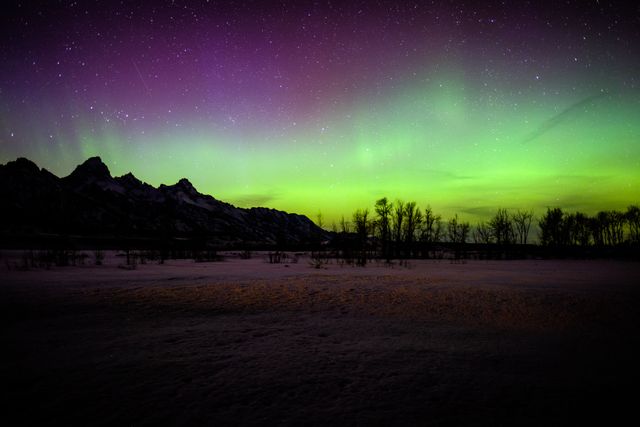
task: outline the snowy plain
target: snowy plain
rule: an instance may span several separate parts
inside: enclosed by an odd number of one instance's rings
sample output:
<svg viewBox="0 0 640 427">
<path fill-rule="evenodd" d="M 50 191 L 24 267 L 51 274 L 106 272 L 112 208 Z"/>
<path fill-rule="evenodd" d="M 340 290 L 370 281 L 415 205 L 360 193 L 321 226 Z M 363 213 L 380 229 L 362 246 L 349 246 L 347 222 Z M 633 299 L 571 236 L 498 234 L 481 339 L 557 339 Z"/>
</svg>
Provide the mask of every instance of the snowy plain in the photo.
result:
<svg viewBox="0 0 640 427">
<path fill-rule="evenodd" d="M 264 252 L 245 260 L 229 252 L 221 262 L 196 263 L 191 260 L 168 260 L 163 266 L 151 261 L 132 270 L 117 268 L 124 260 L 109 252 L 104 264 L 25 271 L 2 268 L 0 290 L 4 354 L 2 374 L 10 393 L 6 416 L 25 426 L 40 422 L 93 425 L 567 425 L 597 419 L 610 422 L 633 410 L 634 395 L 625 390 L 637 387 L 640 264 L 636 262 L 583 260 L 470 261 L 456 264 L 448 260 L 410 260 L 407 266 L 372 263 L 365 267 L 342 266 L 334 261 L 316 270 L 304 254 L 296 261 L 270 265 Z"/>
</svg>

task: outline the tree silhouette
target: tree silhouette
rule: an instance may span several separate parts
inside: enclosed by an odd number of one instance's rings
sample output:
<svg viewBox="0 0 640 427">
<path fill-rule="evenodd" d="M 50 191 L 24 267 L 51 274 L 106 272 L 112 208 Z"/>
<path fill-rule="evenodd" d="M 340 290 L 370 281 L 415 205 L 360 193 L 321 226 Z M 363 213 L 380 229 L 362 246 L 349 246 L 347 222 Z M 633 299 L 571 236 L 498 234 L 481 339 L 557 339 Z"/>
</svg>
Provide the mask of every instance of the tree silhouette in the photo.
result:
<svg viewBox="0 0 640 427">
<path fill-rule="evenodd" d="M 547 210 L 540 220 L 538 224 L 540 228 L 540 241 L 542 245 L 549 246 L 559 246 L 564 244 L 563 233 L 563 218 L 564 214 L 561 208 L 547 208 Z"/>
<path fill-rule="evenodd" d="M 640 243 L 640 208 L 636 205 L 629 205 L 625 214 L 626 220 L 628 224 L 629 228 L 629 238 L 630 242 L 636 244 Z"/>
<path fill-rule="evenodd" d="M 517 235 L 518 242 L 521 244 L 527 244 L 528 235 L 533 217 L 533 211 L 525 211 L 517 210 L 512 216 L 513 223 L 515 231 Z"/>
<path fill-rule="evenodd" d="M 385 258 L 389 259 L 390 255 L 391 224 L 391 217 L 393 208 L 393 204 L 389 202 L 387 198 L 385 197 L 376 201 L 375 206 L 375 211 L 377 215 L 377 226 L 382 245 L 382 253 Z"/>
<path fill-rule="evenodd" d="M 404 208 L 404 201 L 397 199 L 392 210 L 393 234 L 394 240 L 397 248 L 401 243 L 402 239 L 403 225 L 405 209 Z"/>
<path fill-rule="evenodd" d="M 624 225 L 626 220 L 625 216 L 622 212 L 614 211 L 599 211 L 596 216 L 596 221 L 594 221 L 593 228 L 599 233 L 598 240 L 602 242 L 602 244 L 610 246 L 615 246 L 623 242 L 623 237 Z"/>
<path fill-rule="evenodd" d="M 614 236 L 613 231 L 611 224 L 612 217 L 608 211 L 602 211 L 598 212 L 597 216 L 602 232 L 605 245 L 613 245 Z"/>
<path fill-rule="evenodd" d="M 406 203 L 404 207 L 404 243 L 407 251 L 411 252 L 416 233 L 416 232 L 421 225 L 423 220 L 422 213 L 414 200 Z"/>
<path fill-rule="evenodd" d="M 460 222 L 459 227 L 459 243 L 465 243 L 467 242 L 470 230 L 470 226 L 469 222 Z"/>
<path fill-rule="evenodd" d="M 572 245 L 572 246 L 576 244 L 576 218 L 575 214 L 566 213 L 563 218 L 562 227 L 562 237 L 564 245 Z"/>
<path fill-rule="evenodd" d="M 456 213 L 455 216 L 448 221 L 447 226 L 447 236 L 449 241 L 454 243 L 457 241 L 458 235 L 458 217 Z"/>
<path fill-rule="evenodd" d="M 546 246 L 560 246 L 565 244 L 564 233 L 564 213 L 561 208 L 547 208 L 547 211 L 538 222 L 538 226 L 540 227 L 540 243 Z"/>
<path fill-rule="evenodd" d="M 360 247 L 360 255 L 358 258 L 357 263 L 362 266 L 366 265 L 367 259 L 367 245 L 368 237 L 370 226 L 370 221 L 368 218 L 369 214 L 369 210 L 366 208 L 356 210 L 353 215 L 353 220 L 355 228 L 356 233 L 358 238 L 358 243 Z"/>
<path fill-rule="evenodd" d="M 605 238 L 604 227 L 607 221 L 606 214 L 603 212 L 599 212 L 595 216 L 589 219 L 589 226 L 591 234 L 593 241 L 596 246 L 600 247 L 605 245 Z"/>
<path fill-rule="evenodd" d="M 351 231 L 351 229 L 349 221 L 346 221 L 344 215 L 341 216 L 340 225 L 340 231 L 343 233 L 350 233 Z"/>
<path fill-rule="evenodd" d="M 358 209 L 354 212 L 353 217 L 353 222 L 355 227 L 355 231 L 358 236 L 362 239 L 366 239 L 368 235 L 370 222 L 368 217 L 369 215 L 369 211 L 366 207 L 365 209 Z"/>
<path fill-rule="evenodd" d="M 475 243 L 488 244 L 493 243 L 493 235 L 492 230 L 490 226 L 484 222 L 479 222 L 476 226 L 473 235 Z"/>
<path fill-rule="evenodd" d="M 442 234 L 442 227 L 441 216 L 434 213 L 431 207 L 427 206 L 425 210 L 423 223 L 424 225 L 421 239 L 427 243 L 434 243 L 440 241 Z"/>
<path fill-rule="evenodd" d="M 471 236 L 476 244 L 502 246 L 501 250 L 511 250 L 510 245 L 518 243 L 526 246 L 534 215 L 532 210 L 517 210 L 512 214 L 500 207 L 488 222 L 478 222 L 472 230 L 468 222 L 461 221 L 457 213 L 444 225 L 440 215 L 436 215 L 429 204 L 422 213 L 414 201 L 405 202 L 398 200 L 392 204 L 386 196 L 375 201 L 374 210 L 376 219 L 372 219 L 369 209 L 359 209 L 354 212 L 352 225 L 356 234 L 352 240 L 354 249 L 360 248 L 362 256 L 358 263 L 365 263 L 372 250 L 370 235 L 374 235 L 378 240 L 378 255 L 389 259 L 392 254 L 407 256 L 430 256 L 434 243 L 445 240 L 449 241 L 458 258 L 464 249 L 463 245 Z M 636 246 L 640 241 L 640 207 L 630 204 L 625 212 L 612 210 L 599 212 L 592 217 L 582 212 L 567 213 L 560 208 L 548 208 L 538 221 L 540 245 L 550 247 L 563 248 L 563 254 L 622 253 L 628 245 L 615 252 L 596 251 L 584 252 L 575 251 L 576 246 L 585 248 L 593 244 L 600 248 L 611 246 L 620 246 L 626 242 Z M 340 224 L 343 233 L 351 232 L 350 225 L 342 216 Z M 477 249 L 489 251 L 489 257 L 494 249 L 489 246 Z M 318 213 L 318 223 L 322 224 L 322 215 Z M 552 249 L 549 254 L 561 254 Z M 523 255 L 522 249 L 513 253 Z M 420 247 L 416 246 L 417 241 L 421 242 Z"/>
<path fill-rule="evenodd" d="M 499 209 L 495 215 L 489 222 L 489 226 L 491 229 L 493 238 L 495 239 L 495 243 L 499 245 L 514 244 L 515 238 L 514 227 L 511 218 L 506 209 Z"/>
<path fill-rule="evenodd" d="M 467 240 L 470 229 L 470 226 L 468 222 L 463 222 L 459 221 L 457 213 L 455 216 L 449 220 L 447 225 L 447 229 L 449 240 L 454 244 L 455 256 L 454 254 L 456 260 L 461 257 L 461 250 L 464 244 Z"/>
<path fill-rule="evenodd" d="M 442 237 L 442 225 L 441 216 L 434 213 L 431 207 L 428 205 L 425 209 L 424 213 L 422 230 L 420 238 L 422 242 L 426 244 L 426 254 L 429 258 L 429 251 L 434 243 L 439 242 Z"/>
<path fill-rule="evenodd" d="M 590 219 L 586 214 L 580 212 L 576 212 L 573 216 L 573 229 L 571 230 L 572 240 L 573 244 L 579 245 L 584 247 L 588 246 L 591 242 L 591 238 Z"/>
<path fill-rule="evenodd" d="M 625 216 L 622 212 L 616 211 L 608 211 L 609 225 L 608 230 L 609 230 L 608 234 L 610 235 L 610 244 L 614 246 L 621 244 L 624 240 L 624 226 L 626 222 Z"/>
<path fill-rule="evenodd" d="M 320 228 L 324 228 L 324 219 L 323 215 L 321 211 L 318 211 L 316 218 L 317 218 L 316 223 L 316 225 Z"/>
<path fill-rule="evenodd" d="M 316 224 L 320 229 L 324 229 L 325 224 L 324 221 L 324 217 L 321 211 L 319 210 L 316 216 Z M 322 245 L 322 239 L 320 235 L 317 235 L 317 236 L 313 238 L 314 244 L 318 250 Z"/>
<path fill-rule="evenodd" d="M 470 229 L 470 224 L 467 222 L 463 222 L 458 219 L 458 215 L 456 213 L 455 216 L 448 221 L 447 228 L 448 238 L 450 242 L 459 244 L 466 243 Z"/>
</svg>

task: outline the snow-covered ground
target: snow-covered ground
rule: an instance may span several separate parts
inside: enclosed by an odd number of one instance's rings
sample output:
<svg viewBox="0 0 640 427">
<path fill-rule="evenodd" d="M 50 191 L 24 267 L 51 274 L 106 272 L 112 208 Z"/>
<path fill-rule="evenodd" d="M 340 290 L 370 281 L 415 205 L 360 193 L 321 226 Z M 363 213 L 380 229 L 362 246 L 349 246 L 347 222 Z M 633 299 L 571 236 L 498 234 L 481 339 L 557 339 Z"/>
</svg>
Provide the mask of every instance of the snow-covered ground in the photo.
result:
<svg viewBox="0 0 640 427">
<path fill-rule="evenodd" d="M 411 260 L 408 267 L 372 263 L 364 268 L 331 263 L 320 269 L 312 268 L 305 254 L 294 263 L 269 264 L 260 252 L 246 260 L 229 253 L 222 262 L 198 263 L 188 260 L 168 260 L 163 266 L 151 261 L 132 270 L 118 268 L 124 258 L 108 252 L 104 264 L 25 271 L 1 269 L 0 294 L 4 353 L 8 357 L 1 370 L 11 396 L 8 415 L 20 415 L 24 424 L 61 421 L 74 424 L 345 425 L 443 425 L 557 425 L 604 417 L 609 421 L 623 413 L 634 396 L 625 394 L 623 387 L 637 384 L 638 315 L 640 264 L 616 261 L 473 261 L 457 265 L 447 261 Z"/>
</svg>

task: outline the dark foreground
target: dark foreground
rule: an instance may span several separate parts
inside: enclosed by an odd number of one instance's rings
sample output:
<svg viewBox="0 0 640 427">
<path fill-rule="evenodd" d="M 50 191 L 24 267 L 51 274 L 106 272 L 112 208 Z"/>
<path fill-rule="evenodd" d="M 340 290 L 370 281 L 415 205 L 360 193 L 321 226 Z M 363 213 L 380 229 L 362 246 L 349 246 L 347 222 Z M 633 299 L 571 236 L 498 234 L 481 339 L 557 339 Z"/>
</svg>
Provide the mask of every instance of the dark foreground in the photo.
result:
<svg viewBox="0 0 640 427">
<path fill-rule="evenodd" d="M 598 421 L 611 425 L 635 412 L 638 396 L 640 264 L 627 262 L 529 261 L 458 264 L 415 262 L 410 269 L 373 266 L 362 269 L 332 265 L 323 270 L 312 269 L 303 261 L 289 266 L 265 264 L 261 259 L 195 264 L 187 262 L 141 266 L 130 272 L 111 265 L 67 268 L 50 271 L 2 271 L 0 294 L 3 350 L 2 379 L 8 398 L 3 425 L 201 425 L 570 425 Z"/>
</svg>

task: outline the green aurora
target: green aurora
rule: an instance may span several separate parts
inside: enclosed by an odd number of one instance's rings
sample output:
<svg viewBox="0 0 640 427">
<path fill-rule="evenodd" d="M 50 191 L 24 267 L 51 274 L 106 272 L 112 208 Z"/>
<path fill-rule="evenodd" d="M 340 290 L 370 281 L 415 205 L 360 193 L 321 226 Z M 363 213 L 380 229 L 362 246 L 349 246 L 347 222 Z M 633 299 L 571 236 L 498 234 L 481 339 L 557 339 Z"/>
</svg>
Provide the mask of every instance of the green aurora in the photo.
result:
<svg viewBox="0 0 640 427">
<path fill-rule="evenodd" d="M 515 7 L 496 2 L 422 5 L 400 3 L 390 9 L 384 2 L 336 7 L 316 2 L 313 10 L 293 1 L 287 10 L 267 5 L 251 14 L 231 6 L 198 4 L 199 15 L 169 7 L 123 6 L 119 12 L 96 5 L 88 10 L 61 5 L 45 13 L 17 6 L 7 13 L 0 67 L 0 163 L 24 156 L 62 177 L 90 156 L 100 156 L 115 176 L 130 172 L 152 185 L 171 184 L 186 176 L 198 190 L 241 207 L 264 206 L 308 215 L 312 220 L 321 211 L 328 226 L 383 197 L 413 201 L 448 218 L 456 213 L 472 223 L 490 217 L 498 208 L 543 210 L 555 207 L 592 214 L 600 210 L 621 209 L 640 202 L 640 89 L 638 79 L 640 37 L 636 17 L 625 6 L 588 2 L 545 7 L 532 4 Z"/>
<path fill-rule="evenodd" d="M 168 184 L 187 176 L 200 191 L 242 207 L 260 205 L 306 214 L 313 219 L 320 210 L 329 224 L 359 208 L 371 207 L 377 198 L 415 200 L 422 208 L 428 204 L 446 217 L 456 213 L 471 221 L 486 219 L 499 207 L 542 210 L 551 205 L 591 213 L 604 209 L 621 209 L 640 200 L 640 104 L 636 94 L 607 93 L 585 96 L 546 95 L 535 98 L 525 94 L 494 102 L 489 95 L 468 94 L 461 82 L 444 81 L 426 86 L 415 85 L 330 112 L 323 119 L 292 124 L 275 132 L 267 127 L 247 132 L 237 128 L 217 129 L 200 122 L 174 129 L 163 128 L 131 136 L 119 132 L 118 122 L 105 123 L 100 129 L 74 129 L 74 134 L 55 135 L 52 143 L 36 140 L 24 154 L 61 176 L 72 172 L 68 167 L 95 155 L 101 156 L 116 176 L 130 171 L 151 185 Z M 63 143 L 70 137 L 81 142 L 77 145 Z M 57 165 L 51 165 L 50 159 L 59 159 Z M 3 153 L 3 161 L 11 160 Z"/>
</svg>

